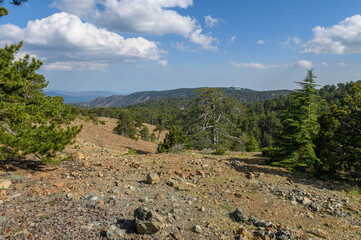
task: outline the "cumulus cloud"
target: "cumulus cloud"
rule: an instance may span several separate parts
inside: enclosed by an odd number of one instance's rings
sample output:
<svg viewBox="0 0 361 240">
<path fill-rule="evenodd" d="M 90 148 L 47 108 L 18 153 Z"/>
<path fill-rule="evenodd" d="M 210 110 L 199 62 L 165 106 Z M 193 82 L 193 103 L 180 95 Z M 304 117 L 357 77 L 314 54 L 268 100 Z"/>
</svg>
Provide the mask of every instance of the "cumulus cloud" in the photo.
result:
<svg viewBox="0 0 361 240">
<path fill-rule="evenodd" d="M 327 66 L 328 66 L 328 63 L 324 62 L 321 62 L 322 65 Z"/>
<path fill-rule="evenodd" d="M 311 61 L 303 60 L 301 60 L 295 63 L 292 63 L 291 66 L 298 66 L 304 68 L 312 68 L 313 65 Z"/>
<path fill-rule="evenodd" d="M 307 68 L 311 68 L 313 64 L 312 63 L 312 62 L 305 60 L 299 60 L 299 61 L 292 63 L 289 64 L 273 65 L 272 64 L 268 65 L 265 64 L 252 62 L 253 63 L 239 63 L 231 61 L 230 64 L 231 62 L 232 67 L 237 68 L 242 68 L 240 67 L 247 68 L 266 69 L 279 68 L 296 67 Z"/>
<path fill-rule="evenodd" d="M 236 40 L 236 36 L 232 36 L 230 40 L 231 44 L 232 43 Z"/>
<path fill-rule="evenodd" d="M 206 16 L 204 17 L 205 21 L 207 27 L 211 28 L 219 22 L 219 20 L 210 16 L 209 14 L 208 16 Z"/>
<path fill-rule="evenodd" d="M 266 43 L 262 40 L 259 40 L 258 39 L 257 44 L 261 44 L 262 45 Z"/>
<path fill-rule="evenodd" d="M 66 12 L 78 15 L 90 22 L 104 27 L 113 31 L 140 34 L 158 35 L 173 34 L 177 34 L 189 39 L 192 43 L 197 44 L 205 49 L 214 50 L 216 41 L 213 37 L 203 34 L 201 26 L 198 24 L 196 19 L 189 16 L 183 16 L 171 8 L 187 8 L 193 5 L 193 0 L 81 0 L 81 2 L 69 0 L 57 0 L 54 5 Z"/>
<path fill-rule="evenodd" d="M 91 69 L 96 69 L 105 66 L 104 63 L 98 64 L 99 62 L 110 61 L 118 61 L 126 59 L 136 59 L 159 60 L 161 53 L 156 44 L 141 37 L 124 39 L 123 37 L 115 33 L 97 27 L 88 23 L 83 23 L 79 17 L 62 12 L 63 13 L 57 13 L 41 20 L 29 21 L 25 28 L 21 28 L 15 25 L 9 24 L 0 26 L 0 40 L 7 42 L 18 42 L 24 39 L 24 44 L 25 50 L 40 57 L 47 56 L 47 63 L 54 63 L 47 68 L 49 69 L 62 69 L 66 70 L 70 67 L 63 62 L 81 62 L 85 60 L 93 64 L 80 64 L 81 67 L 87 66 Z"/>
<path fill-rule="evenodd" d="M 304 51 L 302 52 L 309 53 L 323 54 L 327 53 L 338 54 L 357 53 L 361 53 L 361 15 L 354 15 L 354 16 L 347 18 L 336 25 L 327 28 L 327 27 L 318 26 L 312 29 L 314 35 L 312 39 L 304 44 L 303 43 Z"/>
</svg>

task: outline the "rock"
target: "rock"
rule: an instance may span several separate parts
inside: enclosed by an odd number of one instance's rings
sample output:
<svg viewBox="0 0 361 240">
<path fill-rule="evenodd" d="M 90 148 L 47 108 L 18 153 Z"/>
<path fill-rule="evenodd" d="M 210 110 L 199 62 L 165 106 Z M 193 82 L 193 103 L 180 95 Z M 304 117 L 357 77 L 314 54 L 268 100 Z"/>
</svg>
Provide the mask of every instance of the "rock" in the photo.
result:
<svg viewBox="0 0 361 240">
<path fill-rule="evenodd" d="M 84 167 L 89 167 L 90 166 L 89 162 L 83 162 L 82 165 Z"/>
<path fill-rule="evenodd" d="M 64 186 L 65 184 L 65 182 L 61 181 L 57 182 L 56 182 L 52 185 L 59 188 L 60 188 Z"/>
<path fill-rule="evenodd" d="M 311 203 L 309 207 L 314 211 L 320 211 L 321 210 L 321 206 L 316 202 L 312 202 L 314 203 Z"/>
<path fill-rule="evenodd" d="M 321 229 L 313 229 L 311 232 L 313 235 L 326 239 L 328 238 L 328 236 L 327 232 Z"/>
<path fill-rule="evenodd" d="M 312 200 L 306 197 L 304 197 L 302 201 L 303 206 L 304 205 L 308 205 L 312 203 Z"/>
<path fill-rule="evenodd" d="M 71 159 L 74 161 L 78 161 L 84 159 L 84 155 L 80 152 L 76 152 L 71 155 Z"/>
<path fill-rule="evenodd" d="M 0 189 L 4 188 L 2 189 L 8 189 L 12 183 L 10 180 L 4 179 L 0 179 Z"/>
<path fill-rule="evenodd" d="M 242 211 L 237 208 L 234 212 L 230 213 L 229 215 L 231 219 L 237 222 L 243 222 L 247 221 L 248 218 L 247 217 Z"/>
<path fill-rule="evenodd" d="M 263 227 L 264 228 L 272 226 L 272 223 L 269 221 L 259 221 L 255 223 L 255 226 L 259 227 Z"/>
<path fill-rule="evenodd" d="M 177 190 L 184 191 L 191 191 L 194 187 L 194 185 L 190 183 L 184 182 L 180 182 L 177 188 Z"/>
<path fill-rule="evenodd" d="M 192 231 L 196 233 L 201 233 L 202 231 L 201 227 L 199 225 L 195 225 L 192 227 Z"/>
<path fill-rule="evenodd" d="M 112 240 L 121 240 L 125 239 L 125 232 L 127 232 L 123 229 L 120 229 L 115 226 L 116 225 L 111 225 L 107 231 L 106 234 L 107 239 Z"/>
<path fill-rule="evenodd" d="M 150 210 L 143 206 L 141 206 L 134 211 L 134 216 L 136 224 L 136 229 L 139 234 L 152 234 L 156 233 L 162 229 L 164 228 L 164 222 L 163 218 L 154 211 Z"/>
<path fill-rule="evenodd" d="M 160 182 L 160 179 L 158 174 L 150 173 L 149 173 L 146 178 L 147 178 L 147 182 L 152 185 L 157 184 Z"/>
<path fill-rule="evenodd" d="M 257 225 L 256 224 L 259 220 L 258 219 L 255 215 L 253 215 L 249 217 L 248 222 L 253 225 Z"/>
<path fill-rule="evenodd" d="M 72 177 L 76 177 L 79 176 L 79 173 L 77 172 L 73 172 L 70 174 Z"/>
<path fill-rule="evenodd" d="M 246 178 L 253 180 L 255 178 L 255 174 L 252 172 L 247 172 L 246 174 Z"/>
<path fill-rule="evenodd" d="M 155 197 L 155 199 L 165 199 L 165 195 L 162 193 L 157 193 Z"/>
</svg>

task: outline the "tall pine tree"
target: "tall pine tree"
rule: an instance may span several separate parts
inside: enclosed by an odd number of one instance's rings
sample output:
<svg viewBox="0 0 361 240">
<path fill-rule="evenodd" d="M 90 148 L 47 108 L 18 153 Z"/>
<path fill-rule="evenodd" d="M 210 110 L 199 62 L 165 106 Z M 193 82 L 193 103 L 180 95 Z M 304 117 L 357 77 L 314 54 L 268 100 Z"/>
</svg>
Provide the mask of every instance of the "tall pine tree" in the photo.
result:
<svg viewBox="0 0 361 240">
<path fill-rule="evenodd" d="M 313 74 L 313 70 L 308 70 L 308 73 L 303 82 L 298 82 L 302 88 L 297 90 L 290 95 L 291 104 L 286 109 L 283 113 L 282 127 L 278 134 L 277 144 L 279 151 L 277 155 L 272 160 L 274 165 L 283 166 L 290 169 L 303 168 L 313 168 L 318 161 L 314 149 L 315 149 L 314 140 L 317 135 L 319 128 L 317 118 L 321 103 L 320 99 L 317 94 L 317 85 L 314 79 L 316 78 Z"/>
</svg>

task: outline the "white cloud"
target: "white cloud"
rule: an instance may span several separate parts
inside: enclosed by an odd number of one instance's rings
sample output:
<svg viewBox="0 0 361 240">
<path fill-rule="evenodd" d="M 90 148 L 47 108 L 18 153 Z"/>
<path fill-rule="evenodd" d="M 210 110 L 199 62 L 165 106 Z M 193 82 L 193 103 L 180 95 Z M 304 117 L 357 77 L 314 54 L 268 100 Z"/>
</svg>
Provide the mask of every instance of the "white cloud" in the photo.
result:
<svg viewBox="0 0 361 240">
<path fill-rule="evenodd" d="M 339 62 L 338 65 L 344 67 L 347 65 L 347 64 L 343 62 Z"/>
<path fill-rule="evenodd" d="M 177 34 L 189 39 L 193 43 L 198 44 L 205 49 L 213 50 L 217 47 L 213 45 L 217 41 L 213 37 L 203 34 L 202 29 L 195 18 L 188 16 L 183 16 L 170 8 L 187 8 L 193 5 L 193 0 L 81 0 L 80 2 L 69 0 L 57 0 L 54 5 L 62 10 L 72 14 L 76 14 L 93 23 L 118 32 L 123 32 L 141 34 L 159 35 L 172 34 Z"/>
<path fill-rule="evenodd" d="M 159 60 L 161 52 L 156 44 L 141 37 L 124 39 L 122 36 L 104 29 L 98 28 L 91 24 L 82 22 L 79 17 L 62 12 L 64 13 L 57 13 L 41 20 L 29 21 L 26 27 L 22 29 L 17 26 L 9 24 L 0 26 L 0 40 L 7 41 L 18 42 L 24 39 L 24 49 L 28 52 L 36 55 L 40 57 L 47 56 L 47 62 L 56 64 L 48 66 L 48 69 L 63 69 L 65 70 L 69 68 L 64 62 L 83 62 L 85 58 L 89 64 L 79 64 L 82 66 L 89 67 L 89 69 L 96 69 L 104 66 L 104 61 L 110 62 L 113 61 L 122 61 L 125 59 L 136 59 Z"/>
<path fill-rule="evenodd" d="M 274 65 L 267 65 L 260 63 L 253 63 L 255 62 L 249 63 L 239 63 L 231 61 L 230 64 L 231 62 L 232 67 L 237 68 L 242 68 L 240 67 L 249 68 L 264 69 L 281 68 L 294 67 L 311 68 L 313 64 L 312 63 L 312 62 L 305 60 L 300 60 L 300 61 L 288 64 Z"/>
<path fill-rule="evenodd" d="M 354 15 L 354 16 L 347 18 L 336 25 L 329 27 L 324 27 L 318 26 L 313 29 L 314 36 L 311 40 L 304 44 L 304 53 L 311 53 L 322 54 L 327 53 L 338 54 L 357 53 L 361 53 L 361 15 Z"/>
<path fill-rule="evenodd" d="M 157 63 L 160 65 L 164 67 L 166 67 L 168 63 L 168 61 L 166 60 L 161 60 Z"/>
<path fill-rule="evenodd" d="M 211 28 L 219 22 L 219 20 L 210 16 L 210 15 L 203 17 L 205 18 L 205 22 L 207 27 Z"/>
<path fill-rule="evenodd" d="M 232 43 L 236 40 L 236 36 L 232 36 L 230 40 L 231 44 Z"/>
<path fill-rule="evenodd" d="M 292 63 L 291 66 L 298 66 L 304 68 L 312 68 L 313 65 L 311 61 L 303 60 L 301 60 L 295 63 Z"/>
<path fill-rule="evenodd" d="M 260 63 L 239 63 L 231 61 L 231 65 L 235 68 L 245 67 L 246 68 L 252 68 L 264 69 L 268 68 L 264 65 Z"/>
<path fill-rule="evenodd" d="M 74 70 L 78 70 L 82 71 L 89 70 L 104 71 L 105 69 L 108 65 L 107 63 L 91 62 L 52 62 L 54 63 L 46 64 L 44 67 L 44 69 L 48 71 L 55 70 L 69 71 Z"/>
<path fill-rule="evenodd" d="M 257 44 L 261 44 L 261 45 L 266 43 L 262 40 L 259 40 L 258 39 Z"/>
</svg>

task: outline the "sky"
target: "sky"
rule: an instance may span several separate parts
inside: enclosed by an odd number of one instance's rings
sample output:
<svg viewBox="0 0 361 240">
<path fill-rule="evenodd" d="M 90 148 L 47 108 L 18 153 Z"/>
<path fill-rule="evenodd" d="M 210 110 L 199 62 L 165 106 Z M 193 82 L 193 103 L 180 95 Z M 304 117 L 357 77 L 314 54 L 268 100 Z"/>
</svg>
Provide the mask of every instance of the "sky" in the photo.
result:
<svg viewBox="0 0 361 240">
<path fill-rule="evenodd" d="M 357 0 L 241 0 L 51 0 L 30 0 L 19 7 L 9 4 L 9 0 L 4 0 L 2 5 L 9 9 L 10 15 L 0 18 L 0 47 L 23 40 L 23 48 L 17 57 L 21 58 L 25 54 L 38 58 L 44 63 L 39 72 L 49 81 L 48 90 L 78 91 L 110 91 L 120 93 L 129 93 L 137 91 L 203 87 L 222 87 L 233 86 L 258 90 L 295 89 L 299 87 L 296 82 L 302 81 L 307 74 L 307 70 L 312 68 L 317 77 L 316 82 L 320 85 L 334 84 L 361 80 L 361 1 Z"/>
</svg>

